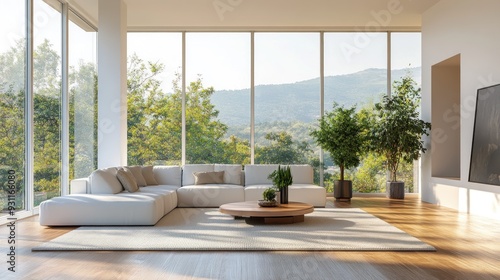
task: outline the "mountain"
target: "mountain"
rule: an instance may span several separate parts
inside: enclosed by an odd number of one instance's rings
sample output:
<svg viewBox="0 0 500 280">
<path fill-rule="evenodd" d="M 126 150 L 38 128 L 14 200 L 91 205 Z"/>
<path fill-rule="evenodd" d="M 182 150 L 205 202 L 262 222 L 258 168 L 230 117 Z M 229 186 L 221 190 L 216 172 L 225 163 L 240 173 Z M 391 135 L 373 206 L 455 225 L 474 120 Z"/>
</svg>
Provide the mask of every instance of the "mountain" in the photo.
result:
<svg viewBox="0 0 500 280">
<path fill-rule="evenodd" d="M 319 117 L 320 79 L 317 78 L 288 84 L 270 85 L 260 85 L 255 87 L 255 124 L 274 122 L 278 121 L 283 122 L 297 121 L 306 123 L 316 121 Z M 373 68 L 350 74 L 325 77 L 325 110 L 329 111 L 334 101 L 343 105 L 350 106 L 357 104 L 358 108 L 364 104 L 379 101 L 380 97 L 386 92 L 386 69 L 378 69 Z M 250 88 L 240 90 L 223 90 L 215 91 L 211 100 L 219 111 L 219 119 L 224 123 L 230 126 L 236 126 L 250 123 Z M 416 82 L 420 85 L 421 67 L 416 68 L 392 70 L 392 79 L 398 79 L 410 71 Z"/>
</svg>

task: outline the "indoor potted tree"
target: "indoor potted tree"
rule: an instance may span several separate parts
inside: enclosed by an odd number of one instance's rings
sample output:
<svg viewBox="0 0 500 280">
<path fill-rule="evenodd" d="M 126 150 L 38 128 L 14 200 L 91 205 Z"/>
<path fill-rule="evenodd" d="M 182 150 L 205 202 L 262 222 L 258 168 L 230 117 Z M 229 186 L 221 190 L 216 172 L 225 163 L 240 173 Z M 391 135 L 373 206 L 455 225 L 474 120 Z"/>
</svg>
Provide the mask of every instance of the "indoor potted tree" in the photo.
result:
<svg viewBox="0 0 500 280">
<path fill-rule="evenodd" d="M 338 200 L 350 200 L 352 197 L 352 181 L 344 179 L 344 173 L 345 169 L 353 168 L 358 166 L 365 146 L 364 140 L 363 127 L 360 121 L 359 116 L 356 112 L 356 107 L 346 108 L 335 103 L 334 102 L 332 111 L 328 112 L 319 119 L 319 128 L 311 132 L 311 134 L 317 144 L 330 154 L 333 163 L 340 168 L 340 180 L 334 181 L 334 197 Z"/>
<path fill-rule="evenodd" d="M 417 88 L 416 82 L 408 75 L 393 83 L 393 94 L 390 96 L 384 96 L 382 102 L 375 104 L 375 120 L 370 128 L 370 142 L 371 148 L 375 153 L 385 157 L 386 165 L 390 175 L 390 179 L 386 185 L 388 196 L 391 198 L 403 199 L 405 191 L 404 182 L 397 182 L 397 173 L 401 160 L 410 163 L 414 160 L 418 159 L 422 153 L 426 151 L 422 138 L 423 135 L 429 135 L 431 124 L 420 119 L 418 110 L 420 101 L 420 88 Z"/>
<path fill-rule="evenodd" d="M 292 184 L 293 182 L 293 178 L 291 174 L 291 171 L 290 166 L 283 167 L 282 169 L 280 165 L 279 165 L 277 170 L 274 170 L 268 177 L 268 179 L 272 180 L 274 186 L 279 190 L 280 194 L 280 204 L 288 204 L 288 186 Z"/>
</svg>

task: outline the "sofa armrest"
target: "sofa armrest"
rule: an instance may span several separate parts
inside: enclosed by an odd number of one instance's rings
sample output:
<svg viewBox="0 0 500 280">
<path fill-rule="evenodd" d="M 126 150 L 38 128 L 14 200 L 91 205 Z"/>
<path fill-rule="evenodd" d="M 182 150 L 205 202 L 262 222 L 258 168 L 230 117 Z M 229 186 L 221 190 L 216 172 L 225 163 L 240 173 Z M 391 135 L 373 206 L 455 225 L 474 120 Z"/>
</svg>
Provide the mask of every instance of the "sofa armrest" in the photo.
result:
<svg viewBox="0 0 500 280">
<path fill-rule="evenodd" d="M 85 194 L 89 192 L 89 187 L 88 189 L 89 183 L 89 182 L 88 178 L 81 178 L 77 179 L 71 180 L 70 185 L 70 194 Z"/>
</svg>

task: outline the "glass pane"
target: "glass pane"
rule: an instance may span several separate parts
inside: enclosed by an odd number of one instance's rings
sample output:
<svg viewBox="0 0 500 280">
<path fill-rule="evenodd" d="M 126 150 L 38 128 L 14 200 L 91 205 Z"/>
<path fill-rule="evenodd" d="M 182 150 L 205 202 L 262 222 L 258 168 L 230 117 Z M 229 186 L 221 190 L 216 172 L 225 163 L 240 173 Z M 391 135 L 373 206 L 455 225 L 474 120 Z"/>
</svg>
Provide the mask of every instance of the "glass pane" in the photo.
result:
<svg viewBox="0 0 500 280">
<path fill-rule="evenodd" d="M 250 33 L 187 33 L 186 38 L 186 74 L 187 78 L 186 101 L 186 163 L 223 163 L 246 164 L 250 162 Z"/>
<path fill-rule="evenodd" d="M 399 32 L 393 32 L 391 35 L 391 65 L 392 73 L 391 77 L 392 81 L 396 80 L 408 73 L 410 73 L 419 86 L 421 83 L 421 32 L 415 32 L 407 33 Z"/>
<path fill-rule="evenodd" d="M 25 98 L 25 30 L 26 26 L 25 15 L 25 1 L 11 0 L 3 0 L 0 12 L 0 118 L 2 122 L 0 129 L 0 216 L 8 215 L 8 203 L 17 210 L 25 210 L 25 183 L 24 179 L 25 157 L 25 148 L 24 144 L 25 130 L 24 104 Z"/>
<path fill-rule="evenodd" d="M 70 106 L 70 179 L 88 177 L 93 170 L 97 168 L 97 143 L 96 138 L 97 124 L 96 120 L 97 108 L 97 56 L 96 52 L 97 42 L 97 33 L 86 25 L 74 14 L 70 12 L 69 35 L 69 84 Z"/>
<path fill-rule="evenodd" d="M 421 33 L 417 32 L 407 33 L 395 32 L 391 34 L 391 64 L 392 74 L 391 79 L 393 82 L 406 75 L 410 75 L 419 87 L 421 84 Z M 400 180 L 405 182 L 405 186 L 406 192 L 418 192 L 418 174 L 419 170 L 418 165 L 418 161 L 411 163 L 402 162 L 397 175 Z"/>
<path fill-rule="evenodd" d="M 387 92 L 387 33 L 349 33 L 325 33 L 325 111 L 331 111 L 334 102 L 347 107 L 355 106 L 359 110 L 364 108 L 372 110 L 374 103 L 381 101 L 382 96 Z M 353 180 L 353 192 L 385 192 L 386 175 L 383 161 L 378 156 L 368 155 L 362 161 L 358 168 L 347 171 L 347 179 Z M 339 179 L 339 168 L 333 164 L 327 152 L 325 154 L 325 164 L 327 168 L 324 179 L 325 186 L 330 193 L 333 189 L 333 181 Z"/>
<path fill-rule="evenodd" d="M 60 195 L 61 153 L 61 42 L 61 14 L 42 0 L 35 0 L 34 5 L 34 86 L 34 140 L 35 144 L 34 163 L 34 203 L 36 207 L 43 201 Z"/>
<path fill-rule="evenodd" d="M 320 44 L 320 38 L 319 33 L 255 33 L 255 163 L 284 164 L 310 164 L 316 167 L 319 161 L 318 149 L 309 135 L 312 128 L 316 125 L 320 112 Z M 316 174 L 316 184 L 319 178 Z"/>
<path fill-rule="evenodd" d="M 181 112 L 182 84 L 182 33 L 128 33 L 128 118 L 128 165 L 161 164 L 181 164 L 181 130 L 182 116 Z"/>
</svg>

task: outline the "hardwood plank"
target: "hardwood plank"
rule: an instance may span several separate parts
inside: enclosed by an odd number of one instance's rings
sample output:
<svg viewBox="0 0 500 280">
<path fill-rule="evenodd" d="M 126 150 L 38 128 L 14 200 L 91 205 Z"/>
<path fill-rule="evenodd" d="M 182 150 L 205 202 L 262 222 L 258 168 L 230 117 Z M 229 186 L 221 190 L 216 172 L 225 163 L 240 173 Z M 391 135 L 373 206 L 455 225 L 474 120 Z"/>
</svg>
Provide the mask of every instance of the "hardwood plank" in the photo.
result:
<svg viewBox="0 0 500 280">
<path fill-rule="evenodd" d="M 406 196 L 405 200 L 392 200 L 381 197 L 355 197 L 349 202 L 338 202 L 328 198 L 327 207 L 360 208 L 378 217 L 435 247 L 438 252 L 235 252 L 31 252 L 31 248 L 74 229 L 74 227 L 51 228 L 39 226 L 37 216 L 16 221 L 16 273 L 9 272 L 7 262 L 0 263 L 0 279 L 182 279 L 442 279 L 500 279 L 500 220 L 491 219 L 460 213 L 447 208 L 420 202 L 418 198 Z M 10 233 L 5 225 L 0 228 L 1 254 L 5 256 L 8 252 L 7 238 Z"/>
</svg>

